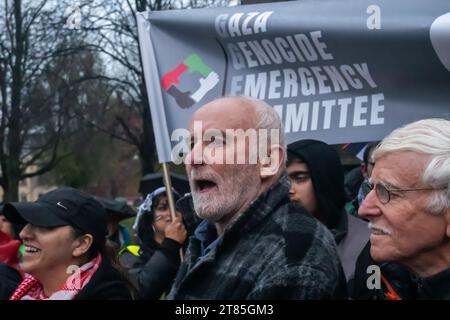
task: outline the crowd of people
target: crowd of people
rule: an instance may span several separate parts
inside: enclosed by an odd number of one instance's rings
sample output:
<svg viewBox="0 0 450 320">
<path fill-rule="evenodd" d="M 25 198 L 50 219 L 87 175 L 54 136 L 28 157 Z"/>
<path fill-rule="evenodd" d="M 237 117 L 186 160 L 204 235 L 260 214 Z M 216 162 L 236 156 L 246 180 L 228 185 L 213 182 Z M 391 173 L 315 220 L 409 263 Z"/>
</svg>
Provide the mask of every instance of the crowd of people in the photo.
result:
<svg viewBox="0 0 450 320">
<path fill-rule="evenodd" d="M 6 203 L 0 209 L 0 299 L 20 300 L 153 299 L 331 299 L 450 299 L 450 121 L 443 119 L 425 119 L 408 124 L 393 131 L 381 141 L 367 146 L 361 168 L 361 180 L 349 189 L 339 155 L 332 146 L 318 140 L 302 140 L 286 145 L 282 123 L 274 109 L 262 101 L 245 97 L 223 97 L 204 105 L 193 114 L 190 124 L 191 144 L 185 162 L 191 193 L 184 195 L 162 187 L 147 195 L 139 208 L 133 227 L 136 243 L 131 243 L 131 237 L 121 230 L 118 221 L 128 215 L 107 201 L 72 188 L 60 188 L 43 195 L 35 202 Z M 276 139 L 269 135 L 266 156 L 255 162 L 225 163 L 214 161 L 213 154 L 222 153 L 233 156 L 252 153 L 248 136 L 236 136 L 236 145 L 198 136 L 193 124 L 201 120 L 203 133 L 209 130 L 224 132 L 228 129 L 257 130 L 279 130 Z M 172 220 L 168 200 L 169 190 L 176 200 L 176 215 Z M 377 268 L 381 271 L 371 287 L 369 279 Z"/>
</svg>

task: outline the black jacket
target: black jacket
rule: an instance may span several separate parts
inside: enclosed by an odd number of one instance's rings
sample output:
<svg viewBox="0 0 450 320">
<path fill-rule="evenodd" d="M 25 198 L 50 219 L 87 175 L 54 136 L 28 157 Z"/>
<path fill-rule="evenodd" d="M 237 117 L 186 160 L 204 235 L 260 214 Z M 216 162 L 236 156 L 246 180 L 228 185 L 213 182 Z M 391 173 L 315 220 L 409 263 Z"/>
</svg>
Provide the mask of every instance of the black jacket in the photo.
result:
<svg viewBox="0 0 450 320">
<path fill-rule="evenodd" d="M 408 300 L 413 298 L 415 289 L 410 273 L 403 267 L 394 263 L 378 263 L 373 260 L 370 254 L 370 241 L 369 241 L 357 259 L 355 271 L 355 276 L 350 285 L 350 298 L 357 300 L 392 300 L 392 292 L 395 292 L 395 296 Z M 369 288 L 368 284 L 374 276 L 374 272 L 367 268 L 374 266 L 380 269 L 380 288 Z M 387 284 L 389 284 L 390 290 L 387 285 Z"/>
<path fill-rule="evenodd" d="M 450 268 L 441 272 L 430 277 L 424 278 L 419 278 L 412 275 L 412 281 L 415 285 L 416 290 L 415 300 L 450 300 Z"/>
<path fill-rule="evenodd" d="M 133 297 L 132 289 L 127 283 L 123 276 L 115 269 L 111 265 L 106 259 L 103 259 L 99 267 L 90 280 L 74 299 L 75 300 L 131 300 Z"/>
<path fill-rule="evenodd" d="M 379 300 L 391 300 L 390 293 L 393 289 L 400 300 L 450 300 L 450 268 L 432 276 L 426 278 L 422 278 L 415 276 L 399 265 L 391 263 L 386 263 L 380 265 L 381 273 L 385 280 L 381 282 L 381 289 L 368 290 L 365 286 L 367 275 L 363 275 L 363 281 L 359 281 L 359 286 L 353 287 L 352 299 Z M 385 281 L 387 281 L 392 289 L 389 291 Z"/>
<path fill-rule="evenodd" d="M 0 300 L 8 300 L 18 286 L 22 282 L 22 278 L 18 271 L 11 267 L 5 264 L 0 263 Z"/>
<path fill-rule="evenodd" d="M 138 257 L 127 250 L 120 254 L 119 259 L 120 263 L 128 272 L 130 279 L 138 290 L 140 299 L 151 299 L 155 300 L 160 298 L 164 293 L 169 291 L 175 277 L 180 264 L 179 243 L 169 238 L 165 238 L 161 245 L 157 248 L 141 247 Z"/>
</svg>

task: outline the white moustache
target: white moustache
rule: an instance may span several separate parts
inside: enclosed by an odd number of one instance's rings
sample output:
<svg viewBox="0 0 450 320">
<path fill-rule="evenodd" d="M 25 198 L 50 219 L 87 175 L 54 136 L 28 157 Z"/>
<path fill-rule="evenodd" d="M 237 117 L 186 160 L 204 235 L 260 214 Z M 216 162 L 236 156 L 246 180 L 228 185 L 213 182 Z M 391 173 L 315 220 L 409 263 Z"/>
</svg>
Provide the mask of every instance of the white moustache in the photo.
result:
<svg viewBox="0 0 450 320">
<path fill-rule="evenodd" d="M 190 173 L 190 178 L 193 180 L 208 180 L 213 182 L 216 183 L 215 175 L 211 173 L 205 172 L 203 172 L 199 173 L 198 170 L 194 169 L 192 169 Z"/>
<path fill-rule="evenodd" d="M 392 233 L 392 231 L 384 227 L 376 225 L 369 221 L 368 226 L 369 229 L 377 231 L 387 235 L 391 235 Z"/>
</svg>

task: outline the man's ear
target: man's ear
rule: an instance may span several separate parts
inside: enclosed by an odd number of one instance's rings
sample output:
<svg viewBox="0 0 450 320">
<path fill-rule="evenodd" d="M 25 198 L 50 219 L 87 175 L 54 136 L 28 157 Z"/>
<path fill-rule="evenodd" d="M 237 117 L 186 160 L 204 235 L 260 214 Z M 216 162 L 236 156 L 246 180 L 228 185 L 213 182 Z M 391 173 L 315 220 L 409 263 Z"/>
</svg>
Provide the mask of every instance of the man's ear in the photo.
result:
<svg viewBox="0 0 450 320">
<path fill-rule="evenodd" d="M 268 151 L 268 156 L 261 161 L 260 168 L 260 175 L 262 179 L 270 177 L 276 175 L 281 167 L 285 160 L 285 152 L 282 146 L 278 145 L 271 145 Z"/>
<path fill-rule="evenodd" d="M 75 257 L 79 257 L 87 253 L 93 242 L 93 236 L 90 234 L 86 234 L 79 237 L 75 240 L 75 246 L 73 250 L 72 255 Z"/>
</svg>

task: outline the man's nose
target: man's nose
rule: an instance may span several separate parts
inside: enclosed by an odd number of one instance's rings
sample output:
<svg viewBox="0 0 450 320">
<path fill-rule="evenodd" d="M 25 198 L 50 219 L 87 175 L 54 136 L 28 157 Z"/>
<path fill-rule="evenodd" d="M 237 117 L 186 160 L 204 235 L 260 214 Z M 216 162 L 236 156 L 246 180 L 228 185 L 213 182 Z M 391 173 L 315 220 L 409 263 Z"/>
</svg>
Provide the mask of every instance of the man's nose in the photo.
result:
<svg viewBox="0 0 450 320">
<path fill-rule="evenodd" d="M 376 216 L 380 215 L 382 212 L 378 204 L 379 204 L 378 198 L 377 198 L 375 190 L 371 190 L 366 196 L 364 200 L 360 206 L 358 211 L 358 215 L 362 218 L 369 219 Z"/>
</svg>

